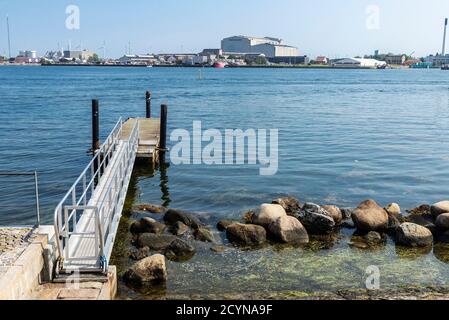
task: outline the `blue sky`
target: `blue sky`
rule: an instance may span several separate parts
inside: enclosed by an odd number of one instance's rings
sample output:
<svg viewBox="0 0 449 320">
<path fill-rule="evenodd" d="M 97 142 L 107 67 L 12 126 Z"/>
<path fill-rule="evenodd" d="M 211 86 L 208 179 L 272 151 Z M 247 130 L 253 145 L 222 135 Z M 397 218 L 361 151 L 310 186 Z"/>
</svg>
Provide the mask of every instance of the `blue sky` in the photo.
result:
<svg viewBox="0 0 449 320">
<path fill-rule="evenodd" d="M 73 48 L 78 47 L 101 52 L 100 48 L 105 41 L 108 56 L 121 57 L 130 41 L 133 53 L 162 52 L 197 52 L 204 48 L 219 48 L 221 38 L 237 34 L 280 37 L 288 44 L 298 46 L 301 54 L 306 54 L 313 57 L 320 54 L 335 57 L 361 55 L 378 49 L 382 52 L 401 52 L 409 54 L 413 52 L 420 56 L 441 51 L 443 18 L 449 15 L 449 0 L 334 0 L 228 0 L 224 1 L 204 0 L 174 0 L 170 1 L 142 0 L 119 1 L 113 0 L 39 0 L 0 0 L 0 53 L 7 53 L 6 24 L 6 14 L 10 17 L 13 54 L 22 49 L 36 49 L 41 55 L 48 49 L 56 49 L 58 45 L 66 47 L 70 39 Z M 80 30 L 68 30 L 65 25 L 66 17 L 66 7 L 72 4 L 80 7 Z M 378 28 L 367 28 L 367 21 L 371 21 L 373 11 L 365 12 L 370 5 L 375 5 L 379 10 Z"/>
</svg>

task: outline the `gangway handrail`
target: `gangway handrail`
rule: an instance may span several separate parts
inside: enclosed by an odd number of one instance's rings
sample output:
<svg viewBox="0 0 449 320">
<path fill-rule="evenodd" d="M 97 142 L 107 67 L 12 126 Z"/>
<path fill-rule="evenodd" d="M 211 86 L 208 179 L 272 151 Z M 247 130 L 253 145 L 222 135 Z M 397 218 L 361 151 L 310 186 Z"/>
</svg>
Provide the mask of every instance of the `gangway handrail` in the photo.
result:
<svg viewBox="0 0 449 320">
<path fill-rule="evenodd" d="M 95 230 L 96 242 L 98 237 L 100 242 L 102 254 L 108 238 L 107 234 L 111 231 L 112 225 L 119 206 L 120 214 L 124 204 L 124 199 L 128 185 L 138 147 L 139 131 L 139 122 L 135 123 L 128 140 L 121 140 L 123 131 L 123 120 L 120 118 L 111 133 L 103 144 L 66 194 L 56 208 L 54 214 L 54 226 L 57 246 L 59 257 L 59 262 L 62 266 L 64 262 L 64 242 L 69 240 L 70 234 L 77 234 L 74 232 L 70 232 L 68 225 L 72 222 L 75 231 L 77 226 L 77 210 L 93 210 L 98 223 Z M 105 182 L 103 178 L 106 170 L 113 160 L 117 156 L 118 169 L 107 177 Z M 99 196 L 97 203 L 90 203 L 96 190 L 96 186 L 102 184 L 105 188 Z M 111 196 L 113 189 L 121 195 L 115 198 L 119 202 L 110 204 L 107 208 L 107 199 L 111 200 Z M 64 224 L 62 215 L 64 212 L 64 208 L 71 211 L 70 215 L 66 214 Z M 78 188 L 82 188 L 81 196 L 77 197 Z M 105 219 L 109 219 L 109 224 L 107 224 Z M 97 257 L 100 259 L 105 259 L 105 257 Z M 110 252 L 107 253 L 109 259 Z M 68 204 L 65 203 L 69 200 Z"/>
</svg>

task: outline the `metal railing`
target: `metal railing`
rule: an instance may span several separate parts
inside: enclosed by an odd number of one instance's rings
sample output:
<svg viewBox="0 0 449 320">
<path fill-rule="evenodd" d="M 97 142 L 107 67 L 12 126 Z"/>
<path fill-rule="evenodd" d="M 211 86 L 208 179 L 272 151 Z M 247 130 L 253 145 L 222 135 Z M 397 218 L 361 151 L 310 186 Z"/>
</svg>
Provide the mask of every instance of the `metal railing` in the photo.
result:
<svg viewBox="0 0 449 320">
<path fill-rule="evenodd" d="M 35 193 L 35 198 L 36 218 L 36 224 L 33 228 L 39 228 L 40 226 L 40 207 L 39 190 L 39 186 L 38 173 L 39 172 L 36 171 L 32 172 L 0 172 L 0 176 L 30 176 L 34 177 Z"/>
<path fill-rule="evenodd" d="M 139 126 L 138 122 L 134 125 L 128 140 L 122 140 L 123 126 L 123 121 L 120 119 L 104 143 L 56 208 L 54 214 L 54 225 L 59 257 L 59 271 L 64 270 L 73 263 L 77 263 L 77 269 L 98 269 L 107 273 L 107 266 L 112 250 L 113 244 L 123 208 L 129 183 L 131 176 L 138 147 L 139 133 Z M 94 246 L 94 251 L 89 251 L 90 256 L 81 250 L 73 250 L 84 241 Z"/>
</svg>

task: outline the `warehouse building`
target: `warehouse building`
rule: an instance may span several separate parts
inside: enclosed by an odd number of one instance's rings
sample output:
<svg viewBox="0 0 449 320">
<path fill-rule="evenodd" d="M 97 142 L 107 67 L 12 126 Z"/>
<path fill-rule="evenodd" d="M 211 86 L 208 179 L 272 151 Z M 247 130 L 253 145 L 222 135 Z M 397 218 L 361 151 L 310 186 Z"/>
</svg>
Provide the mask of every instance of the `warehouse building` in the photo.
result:
<svg viewBox="0 0 449 320">
<path fill-rule="evenodd" d="M 267 37 L 262 38 L 242 36 L 233 36 L 222 40 L 222 48 L 223 52 L 228 53 L 238 53 L 242 54 L 257 53 L 264 54 L 267 58 L 282 57 L 291 57 L 298 56 L 298 48 L 292 46 L 284 45 L 282 39 Z"/>
</svg>

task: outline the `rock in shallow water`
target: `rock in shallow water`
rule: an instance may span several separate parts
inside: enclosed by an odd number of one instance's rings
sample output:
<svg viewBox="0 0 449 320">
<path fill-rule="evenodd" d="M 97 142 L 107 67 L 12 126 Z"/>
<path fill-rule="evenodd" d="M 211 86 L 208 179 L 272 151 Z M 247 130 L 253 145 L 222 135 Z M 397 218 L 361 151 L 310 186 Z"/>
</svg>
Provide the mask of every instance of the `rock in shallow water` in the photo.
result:
<svg viewBox="0 0 449 320">
<path fill-rule="evenodd" d="M 153 213 L 157 214 L 161 214 L 165 213 L 166 209 L 165 207 L 155 205 L 151 204 L 140 204 L 142 205 L 137 205 L 132 208 L 134 212 L 135 211 L 144 211 Z"/>
<path fill-rule="evenodd" d="M 379 231 L 386 230 L 388 226 L 388 215 L 386 211 L 378 205 L 375 201 L 371 200 L 366 200 L 359 205 L 354 211 L 352 215 L 352 218 L 357 229 L 364 232 L 375 231 Z"/>
<path fill-rule="evenodd" d="M 448 213 L 449 211 L 449 201 L 442 201 L 437 203 L 436 203 L 431 206 L 431 213 L 435 218 L 444 213 Z"/>
<path fill-rule="evenodd" d="M 227 231 L 227 237 L 231 243 L 236 243 L 242 245 L 249 245 L 247 246 L 256 245 L 260 245 L 266 242 L 266 231 L 263 227 L 256 225 L 248 225 L 237 223 L 228 227 Z"/>
<path fill-rule="evenodd" d="M 404 223 L 397 229 L 396 236 L 396 243 L 403 246 L 412 247 L 425 247 L 433 245 L 433 236 L 430 230 L 426 228 L 416 224 L 410 223 Z"/>
<path fill-rule="evenodd" d="M 275 222 L 278 218 L 282 217 L 287 216 L 287 214 L 283 207 L 281 205 L 273 204 L 262 204 L 258 212 L 254 215 L 253 219 L 253 223 L 260 226 L 267 228 L 271 223 Z"/>
<path fill-rule="evenodd" d="M 165 256 L 169 259 L 175 261 L 185 261 L 191 258 L 195 255 L 196 251 L 195 248 L 186 242 L 180 239 L 175 239 L 165 250 Z"/>
<path fill-rule="evenodd" d="M 139 236 L 137 240 L 137 245 L 139 248 L 148 247 L 152 250 L 157 251 L 165 250 L 174 240 L 178 239 L 178 238 L 172 235 L 158 235 L 150 233 L 144 233 L 140 235 Z"/>
<path fill-rule="evenodd" d="M 300 214 L 299 219 L 308 232 L 309 233 L 315 235 L 321 235 L 330 234 L 334 230 L 335 226 L 335 222 L 328 212 L 324 209 L 317 205 L 312 203 L 306 203 L 303 207 Z"/>
<path fill-rule="evenodd" d="M 329 213 L 329 214 L 333 219 L 336 225 L 340 225 L 344 218 L 341 209 L 336 206 L 332 205 L 324 205 L 321 207 Z"/>
<path fill-rule="evenodd" d="M 285 243 L 304 244 L 309 242 L 309 238 L 308 234 L 306 230 L 299 220 L 293 217 L 289 216 L 284 216 L 286 217 L 281 217 L 270 225 L 268 229 L 272 235 L 282 242 Z"/>
<path fill-rule="evenodd" d="M 401 210 L 400 206 L 396 203 L 391 203 L 385 207 L 385 209 L 389 214 L 397 216 L 401 214 Z"/>
<path fill-rule="evenodd" d="M 172 209 L 171 209 L 167 211 L 167 212 L 164 216 L 164 220 L 167 224 L 172 226 L 176 224 L 177 222 L 181 222 L 186 225 L 192 228 L 193 229 L 198 229 L 198 228 L 203 226 L 203 224 L 195 217 L 192 214 Z"/>
<path fill-rule="evenodd" d="M 204 227 L 201 227 L 194 231 L 194 236 L 196 240 L 204 242 L 214 242 L 215 240 L 213 235 L 211 232 L 211 231 Z"/>
<path fill-rule="evenodd" d="M 296 216 L 301 207 L 300 201 L 295 198 L 290 196 L 291 197 L 286 197 L 280 198 L 273 200 L 272 204 L 274 204 L 281 205 L 284 209 L 288 215 Z"/>
<path fill-rule="evenodd" d="M 165 260 L 165 256 L 158 254 L 149 257 L 144 259 L 136 263 L 125 273 L 124 278 L 125 282 L 136 285 L 141 285 L 163 283 L 167 281 L 167 272 Z"/>
<path fill-rule="evenodd" d="M 174 235 L 178 236 L 182 236 L 184 235 L 190 230 L 188 226 L 183 223 L 179 221 L 172 226 L 171 230 Z"/>
<path fill-rule="evenodd" d="M 439 215 L 436 220 L 436 225 L 440 228 L 444 230 L 448 230 L 449 228 L 449 213 L 444 213 L 440 215 Z"/>
<path fill-rule="evenodd" d="M 426 215 L 411 215 L 407 217 L 406 218 L 406 222 L 414 223 L 415 224 L 419 225 L 428 229 L 432 232 L 433 235 L 438 235 L 439 231 L 435 224 L 435 219 L 432 215 L 428 214 L 424 214 Z"/>
<path fill-rule="evenodd" d="M 217 225 L 217 229 L 221 232 L 227 231 L 225 230 L 231 225 L 235 223 L 239 223 L 237 221 L 227 220 L 220 220 Z"/>
<path fill-rule="evenodd" d="M 145 217 L 138 221 L 136 221 L 131 225 L 130 229 L 131 233 L 135 234 L 142 233 L 150 233 L 159 234 L 163 233 L 166 228 L 165 224 L 160 223 L 153 219 L 148 217 Z"/>
<path fill-rule="evenodd" d="M 145 247 L 139 249 L 135 248 L 131 251 L 129 257 L 133 260 L 139 261 L 149 256 L 150 254 L 150 249 L 149 247 Z"/>
</svg>

